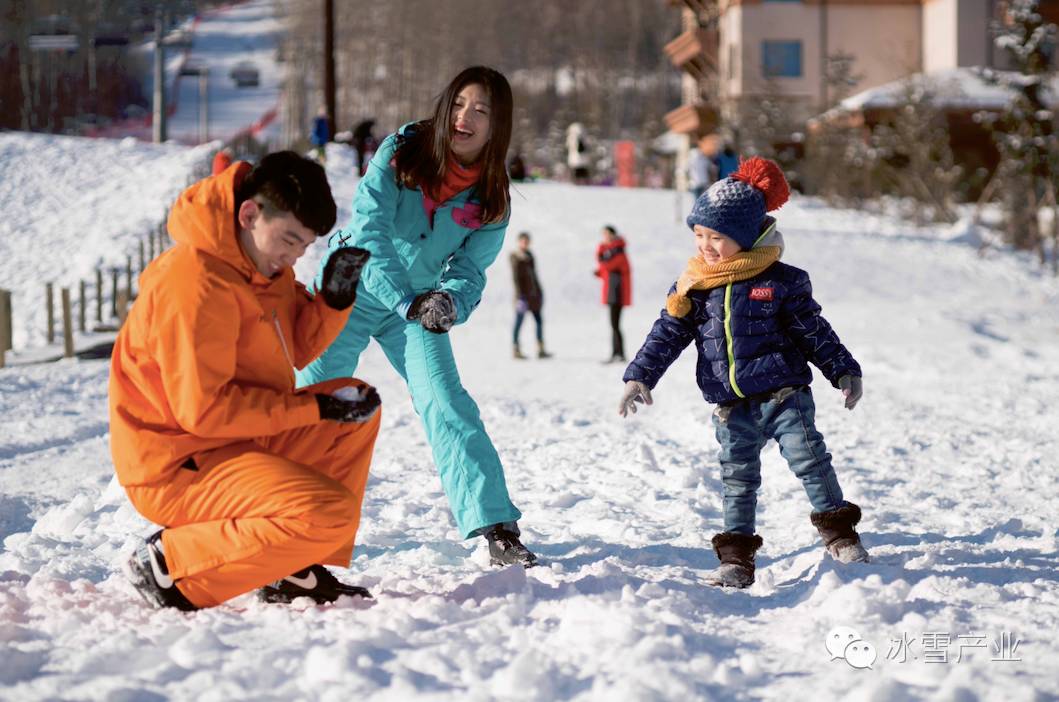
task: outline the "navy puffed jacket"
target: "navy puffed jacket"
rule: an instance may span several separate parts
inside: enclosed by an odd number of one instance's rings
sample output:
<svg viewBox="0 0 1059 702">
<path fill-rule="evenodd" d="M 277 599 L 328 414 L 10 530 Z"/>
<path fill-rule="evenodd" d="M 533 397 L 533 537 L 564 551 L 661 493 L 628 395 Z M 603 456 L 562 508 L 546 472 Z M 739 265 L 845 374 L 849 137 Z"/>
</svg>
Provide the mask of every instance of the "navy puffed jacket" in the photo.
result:
<svg viewBox="0 0 1059 702">
<path fill-rule="evenodd" d="M 723 404 L 772 392 L 786 386 L 808 385 L 813 378 L 808 362 L 814 363 L 837 389 L 839 379 L 845 375 L 862 376 L 860 367 L 821 314 L 821 307 L 813 298 L 808 272 L 777 261 L 753 278 L 706 290 L 692 290 L 687 293 L 692 310 L 682 318 L 673 317 L 664 308 L 622 379 L 641 381 L 653 389 L 666 370 L 691 342 L 695 341 L 698 353 L 696 373 L 697 381 L 705 399 L 711 403 Z"/>
</svg>

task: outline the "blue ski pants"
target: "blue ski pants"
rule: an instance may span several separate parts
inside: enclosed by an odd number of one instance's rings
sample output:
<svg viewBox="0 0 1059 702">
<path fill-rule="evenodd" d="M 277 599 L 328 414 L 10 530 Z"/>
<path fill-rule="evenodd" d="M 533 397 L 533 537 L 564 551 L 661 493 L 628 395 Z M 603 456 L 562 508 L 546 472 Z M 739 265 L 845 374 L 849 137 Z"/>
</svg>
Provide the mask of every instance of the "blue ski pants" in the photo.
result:
<svg viewBox="0 0 1059 702">
<path fill-rule="evenodd" d="M 501 462 L 481 420 L 477 405 L 461 384 L 448 335 L 428 332 L 418 323 L 405 320 L 361 290 L 347 325 L 336 340 L 322 355 L 297 374 L 299 387 L 338 377 L 351 377 L 357 368 L 359 357 L 373 337 L 379 343 L 392 366 L 406 381 L 416 411 L 422 421 L 440 478 L 458 527 L 465 539 L 475 536 L 491 525 L 517 521 L 522 515 L 510 499 Z"/>
</svg>

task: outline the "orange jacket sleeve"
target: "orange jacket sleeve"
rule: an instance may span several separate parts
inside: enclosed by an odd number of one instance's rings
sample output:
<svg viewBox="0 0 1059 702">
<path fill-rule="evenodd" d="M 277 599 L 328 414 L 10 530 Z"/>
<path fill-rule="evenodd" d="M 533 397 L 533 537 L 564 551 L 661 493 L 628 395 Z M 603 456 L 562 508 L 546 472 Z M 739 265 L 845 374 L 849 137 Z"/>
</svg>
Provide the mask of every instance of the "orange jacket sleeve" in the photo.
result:
<svg viewBox="0 0 1059 702">
<path fill-rule="evenodd" d="M 336 339 L 348 320 L 354 305 L 342 310 L 336 310 L 328 306 L 321 295 L 310 297 L 303 284 L 296 282 L 296 312 L 294 334 L 294 363 L 299 370 L 305 367 L 323 352 Z"/>
<path fill-rule="evenodd" d="M 189 433 L 206 438 L 246 438 L 273 434 L 319 422 L 319 413 L 315 398 L 309 394 L 300 395 L 271 388 L 241 384 L 236 378 L 239 346 L 240 310 L 234 294 L 223 281 L 208 281 L 167 292 L 181 299 L 178 304 L 165 305 L 167 316 L 156 319 L 151 337 L 166 397 L 173 414 L 181 428 Z"/>
</svg>

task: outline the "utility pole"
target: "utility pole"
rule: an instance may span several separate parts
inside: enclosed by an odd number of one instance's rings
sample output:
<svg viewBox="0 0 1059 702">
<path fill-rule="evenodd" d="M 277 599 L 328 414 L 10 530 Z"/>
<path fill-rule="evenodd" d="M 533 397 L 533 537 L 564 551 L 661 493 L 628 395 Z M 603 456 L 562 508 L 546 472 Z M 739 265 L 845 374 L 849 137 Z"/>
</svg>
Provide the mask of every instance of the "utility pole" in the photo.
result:
<svg viewBox="0 0 1059 702">
<path fill-rule="evenodd" d="M 199 70 L 199 120 L 200 124 L 199 129 L 199 138 L 201 144 L 209 141 L 208 79 L 209 73 L 207 66 L 202 66 Z"/>
<path fill-rule="evenodd" d="M 155 48 L 153 70 L 154 87 L 153 92 L 153 111 L 152 130 L 153 142 L 161 143 L 167 140 L 166 112 L 164 58 L 164 14 L 161 4 L 156 7 L 155 22 Z"/>
<path fill-rule="evenodd" d="M 336 92 L 334 47 L 334 0 L 324 0 L 324 65 L 325 69 L 324 84 L 325 100 L 330 137 L 333 141 L 335 131 L 336 109 Z"/>
</svg>

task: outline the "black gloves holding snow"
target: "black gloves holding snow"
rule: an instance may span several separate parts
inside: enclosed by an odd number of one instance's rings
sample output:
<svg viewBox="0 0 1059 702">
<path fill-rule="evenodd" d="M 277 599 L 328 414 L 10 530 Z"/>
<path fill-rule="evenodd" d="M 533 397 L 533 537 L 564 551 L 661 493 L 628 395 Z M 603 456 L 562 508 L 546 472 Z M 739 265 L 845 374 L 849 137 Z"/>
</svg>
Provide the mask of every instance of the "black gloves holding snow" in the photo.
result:
<svg viewBox="0 0 1059 702">
<path fill-rule="evenodd" d="M 333 252 L 324 268 L 322 276 L 322 287 L 320 293 L 329 307 L 338 310 L 343 310 L 352 305 L 355 300 L 357 287 L 362 269 L 371 255 L 367 250 L 355 247 L 342 247 Z"/>
<path fill-rule="evenodd" d="M 440 334 L 448 332 L 456 321 L 456 310 L 455 303 L 451 295 L 444 291 L 435 290 L 423 293 L 415 297 L 407 314 L 407 319 L 419 321 L 426 331 Z"/>
<path fill-rule="evenodd" d="M 345 423 L 354 423 L 365 422 L 373 416 L 381 405 L 381 400 L 376 389 L 370 386 L 363 386 L 359 388 L 350 386 L 342 388 L 332 395 L 320 394 L 315 395 L 318 405 L 321 419 Z"/>
</svg>

